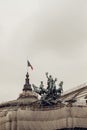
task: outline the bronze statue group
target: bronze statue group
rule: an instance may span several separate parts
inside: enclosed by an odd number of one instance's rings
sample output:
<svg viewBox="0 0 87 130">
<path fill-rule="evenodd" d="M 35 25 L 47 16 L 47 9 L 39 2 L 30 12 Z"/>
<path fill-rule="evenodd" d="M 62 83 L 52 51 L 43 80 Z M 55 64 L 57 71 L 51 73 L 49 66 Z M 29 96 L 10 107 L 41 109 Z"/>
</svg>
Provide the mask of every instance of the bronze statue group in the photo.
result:
<svg viewBox="0 0 87 130">
<path fill-rule="evenodd" d="M 51 105 L 49 106 L 57 104 L 60 100 L 59 101 L 59 96 L 60 98 L 62 91 L 63 93 L 63 81 L 60 82 L 58 86 L 59 87 L 58 89 L 56 84 L 57 78 L 53 79 L 53 78 L 50 74 L 49 76 L 47 71 L 46 75 L 47 79 L 47 88 L 44 88 L 44 85 L 42 80 L 39 87 L 39 88 L 33 84 L 34 85 L 32 85 L 34 90 L 32 91 L 34 91 L 40 95 L 41 96 L 40 100 L 40 104 L 43 106 L 44 106 Z"/>
</svg>

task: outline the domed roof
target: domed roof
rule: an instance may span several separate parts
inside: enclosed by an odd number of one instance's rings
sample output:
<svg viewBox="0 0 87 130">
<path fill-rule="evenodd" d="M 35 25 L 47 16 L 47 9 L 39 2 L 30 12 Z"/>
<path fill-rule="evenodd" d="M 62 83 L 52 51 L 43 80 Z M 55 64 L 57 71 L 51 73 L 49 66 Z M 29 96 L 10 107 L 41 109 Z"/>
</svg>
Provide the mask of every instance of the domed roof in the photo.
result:
<svg viewBox="0 0 87 130">
<path fill-rule="evenodd" d="M 29 75 L 27 71 L 25 82 L 23 89 L 23 92 L 19 95 L 18 100 L 21 100 L 22 102 L 22 98 L 24 100 L 30 100 L 30 102 L 34 101 L 35 99 L 35 102 L 38 98 L 37 94 L 36 93 L 32 91 L 31 85 L 29 81 Z"/>
</svg>

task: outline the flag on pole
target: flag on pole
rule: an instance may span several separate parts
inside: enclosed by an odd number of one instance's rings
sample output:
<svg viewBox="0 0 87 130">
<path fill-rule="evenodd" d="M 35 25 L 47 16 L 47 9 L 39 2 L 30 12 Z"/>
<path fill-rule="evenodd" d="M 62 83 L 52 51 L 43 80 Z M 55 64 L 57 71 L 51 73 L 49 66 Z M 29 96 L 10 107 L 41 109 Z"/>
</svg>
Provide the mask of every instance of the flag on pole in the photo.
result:
<svg viewBox="0 0 87 130">
<path fill-rule="evenodd" d="M 33 68 L 29 61 L 27 59 L 27 65 L 29 68 L 30 66 L 33 71 Z"/>
</svg>

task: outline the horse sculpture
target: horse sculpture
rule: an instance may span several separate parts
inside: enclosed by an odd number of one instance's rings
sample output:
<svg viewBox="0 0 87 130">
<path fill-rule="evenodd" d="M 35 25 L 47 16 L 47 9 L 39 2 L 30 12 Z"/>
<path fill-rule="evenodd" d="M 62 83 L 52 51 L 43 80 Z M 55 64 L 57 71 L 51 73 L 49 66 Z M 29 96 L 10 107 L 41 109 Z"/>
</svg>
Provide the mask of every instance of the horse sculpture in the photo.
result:
<svg viewBox="0 0 87 130">
<path fill-rule="evenodd" d="M 38 87 L 35 85 L 34 84 L 32 85 L 35 92 L 39 94 L 41 97 L 41 105 L 52 105 L 57 103 L 58 101 L 59 96 L 60 98 L 62 91 L 63 93 L 63 86 L 62 88 L 63 84 L 63 81 L 60 82 L 58 86 L 59 86 L 58 90 L 56 87 L 56 83 L 57 79 L 56 77 L 55 80 L 54 80 L 51 75 L 49 77 L 47 72 L 46 75 L 46 76 L 48 80 L 47 81 L 47 89 L 44 88 L 43 81 L 41 81 L 41 83 L 39 87 Z"/>
</svg>

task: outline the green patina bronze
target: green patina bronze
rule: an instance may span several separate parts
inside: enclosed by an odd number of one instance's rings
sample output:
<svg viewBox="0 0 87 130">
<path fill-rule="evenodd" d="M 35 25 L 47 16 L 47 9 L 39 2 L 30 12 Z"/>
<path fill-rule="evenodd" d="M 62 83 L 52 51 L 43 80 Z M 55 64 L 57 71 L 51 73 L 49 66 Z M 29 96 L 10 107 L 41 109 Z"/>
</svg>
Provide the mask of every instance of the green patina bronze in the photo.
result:
<svg viewBox="0 0 87 130">
<path fill-rule="evenodd" d="M 44 88 L 44 85 L 42 80 L 39 87 L 38 87 L 35 85 L 34 84 L 32 85 L 34 90 L 32 91 L 34 91 L 40 95 L 41 96 L 40 101 L 40 105 L 46 106 L 49 105 L 54 105 L 61 102 L 59 99 L 61 95 L 61 94 L 63 91 L 63 81 L 60 82 L 58 86 L 56 85 L 57 79 L 58 78 L 53 79 L 52 75 L 48 75 L 48 71 L 46 74 L 47 80 L 47 86 L 48 87 Z"/>
</svg>

